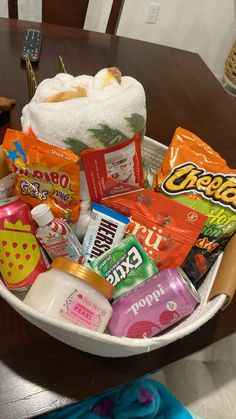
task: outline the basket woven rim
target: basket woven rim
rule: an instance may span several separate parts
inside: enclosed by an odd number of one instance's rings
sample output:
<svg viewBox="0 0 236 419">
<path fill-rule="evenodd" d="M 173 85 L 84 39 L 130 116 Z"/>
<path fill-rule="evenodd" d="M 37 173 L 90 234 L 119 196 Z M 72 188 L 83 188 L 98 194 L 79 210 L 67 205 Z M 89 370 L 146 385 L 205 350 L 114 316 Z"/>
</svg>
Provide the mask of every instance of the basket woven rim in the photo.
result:
<svg viewBox="0 0 236 419">
<path fill-rule="evenodd" d="M 230 51 L 225 63 L 225 73 L 226 75 L 232 83 L 236 85 L 236 41 L 235 41 Z"/>
</svg>

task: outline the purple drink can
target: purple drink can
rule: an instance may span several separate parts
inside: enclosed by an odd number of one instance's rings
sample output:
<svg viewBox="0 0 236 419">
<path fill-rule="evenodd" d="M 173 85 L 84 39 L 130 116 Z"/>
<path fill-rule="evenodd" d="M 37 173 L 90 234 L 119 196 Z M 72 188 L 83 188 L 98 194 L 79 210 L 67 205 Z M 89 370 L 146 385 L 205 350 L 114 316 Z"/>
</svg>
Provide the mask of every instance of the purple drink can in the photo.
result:
<svg viewBox="0 0 236 419">
<path fill-rule="evenodd" d="M 200 296 L 186 275 L 181 268 L 169 268 L 153 276 L 115 301 L 112 305 L 113 313 L 110 321 L 108 327 L 112 335 L 119 336 L 126 336 L 132 338 L 141 338 L 154 336 L 191 314 L 200 301 Z"/>
</svg>

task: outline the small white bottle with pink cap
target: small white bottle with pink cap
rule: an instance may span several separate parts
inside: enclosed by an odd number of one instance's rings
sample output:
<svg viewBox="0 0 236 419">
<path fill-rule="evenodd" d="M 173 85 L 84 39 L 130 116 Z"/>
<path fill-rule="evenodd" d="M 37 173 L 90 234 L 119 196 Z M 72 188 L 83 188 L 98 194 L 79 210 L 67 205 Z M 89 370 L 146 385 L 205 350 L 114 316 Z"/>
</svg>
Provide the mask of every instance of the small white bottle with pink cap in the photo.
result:
<svg viewBox="0 0 236 419">
<path fill-rule="evenodd" d="M 45 204 L 39 204 L 31 210 L 32 219 L 33 218 L 39 226 L 35 233 L 40 243 L 44 248 L 52 260 L 60 256 L 73 260 L 78 263 L 82 263 L 83 259 L 82 252 L 82 248 L 81 244 L 66 221 L 67 220 L 54 218 L 49 206 Z"/>
</svg>

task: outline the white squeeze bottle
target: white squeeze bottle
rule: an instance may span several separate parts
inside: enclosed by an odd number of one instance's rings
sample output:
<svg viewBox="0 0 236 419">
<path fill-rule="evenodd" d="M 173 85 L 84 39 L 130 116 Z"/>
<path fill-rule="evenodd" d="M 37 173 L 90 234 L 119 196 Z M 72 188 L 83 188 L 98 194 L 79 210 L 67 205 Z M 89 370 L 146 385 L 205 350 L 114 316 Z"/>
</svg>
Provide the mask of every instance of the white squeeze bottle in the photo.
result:
<svg viewBox="0 0 236 419">
<path fill-rule="evenodd" d="M 49 206 L 45 204 L 39 204 L 31 210 L 32 219 L 33 218 L 39 226 L 35 233 L 40 243 L 44 248 L 52 260 L 60 256 L 70 259 L 78 263 L 82 263 L 83 259 L 82 252 L 82 248 L 81 244 L 71 229 L 66 220 L 62 219 L 54 218 Z"/>
</svg>

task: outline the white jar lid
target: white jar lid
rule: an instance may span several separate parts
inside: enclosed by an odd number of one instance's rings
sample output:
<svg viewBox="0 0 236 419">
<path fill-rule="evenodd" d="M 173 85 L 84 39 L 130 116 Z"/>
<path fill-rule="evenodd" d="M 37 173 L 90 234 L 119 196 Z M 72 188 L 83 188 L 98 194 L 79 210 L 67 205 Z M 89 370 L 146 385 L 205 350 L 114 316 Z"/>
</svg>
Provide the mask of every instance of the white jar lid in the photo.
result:
<svg viewBox="0 0 236 419">
<path fill-rule="evenodd" d="M 40 204 L 33 208 L 31 211 L 32 218 L 36 221 L 39 226 L 44 226 L 51 222 L 54 218 L 49 206 L 45 204 Z"/>
</svg>

